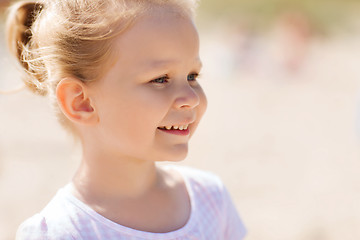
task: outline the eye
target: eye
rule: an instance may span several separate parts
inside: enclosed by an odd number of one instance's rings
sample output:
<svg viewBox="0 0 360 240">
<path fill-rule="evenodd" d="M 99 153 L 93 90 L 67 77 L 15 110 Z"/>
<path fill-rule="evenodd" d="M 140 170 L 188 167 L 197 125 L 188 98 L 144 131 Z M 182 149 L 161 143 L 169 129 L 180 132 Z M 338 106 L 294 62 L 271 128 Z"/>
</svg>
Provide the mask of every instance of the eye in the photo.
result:
<svg viewBox="0 0 360 240">
<path fill-rule="evenodd" d="M 164 84 L 168 82 L 169 77 L 167 76 L 168 75 L 164 76 L 154 79 L 150 81 L 151 83 Z"/>
<path fill-rule="evenodd" d="M 188 75 L 187 78 L 188 81 L 196 81 L 199 75 L 198 73 L 192 73 Z"/>
</svg>

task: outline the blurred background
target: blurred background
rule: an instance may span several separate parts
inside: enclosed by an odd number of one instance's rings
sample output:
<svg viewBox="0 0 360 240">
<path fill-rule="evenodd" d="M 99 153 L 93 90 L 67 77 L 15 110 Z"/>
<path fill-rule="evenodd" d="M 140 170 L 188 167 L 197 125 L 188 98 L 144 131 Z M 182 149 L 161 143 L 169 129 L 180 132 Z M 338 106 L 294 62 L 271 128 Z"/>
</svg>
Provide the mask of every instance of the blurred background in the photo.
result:
<svg viewBox="0 0 360 240">
<path fill-rule="evenodd" d="M 209 100 L 208 111 L 192 141 L 189 156 L 182 164 L 193 166 L 214 172 L 220 176 L 227 186 L 248 229 L 248 240 L 339 240 L 360 240 L 360 137 L 360 94 L 360 0 L 203 0 L 200 4 L 197 20 L 201 39 L 201 54 L 204 65 L 203 74 L 200 80 Z M 41 210 L 61 186 L 69 182 L 79 162 L 79 150 L 59 125 L 46 98 L 35 96 L 25 90 L 16 93 L 0 95 L 0 240 L 14 239 L 16 229 L 23 220 Z M 3 33 L 4 9 L 8 2 L 0 0 L 2 12 L 0 50 L 0 90 L 15 90 L 22 84 L 17 66 L 6 50 Z"/>
</svg>

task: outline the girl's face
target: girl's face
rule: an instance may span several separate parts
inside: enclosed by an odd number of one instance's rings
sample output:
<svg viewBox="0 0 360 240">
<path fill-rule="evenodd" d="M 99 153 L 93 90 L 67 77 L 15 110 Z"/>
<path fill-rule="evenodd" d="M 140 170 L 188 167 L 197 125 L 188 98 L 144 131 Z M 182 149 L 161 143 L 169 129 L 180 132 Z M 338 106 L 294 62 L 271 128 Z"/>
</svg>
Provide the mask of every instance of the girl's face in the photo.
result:
<svg viewBox="0 0 360 240">
<path fill-rule="evenodd" d="M 113 50 L 117 52 L 116 62 L 102 79 L 90 84 L 91 100 L 99 118 L 94 137 L 105 154 L 109 154 L 132 159 L 158 161 L 172 161 L 181 160 L 186 156 L 188 149 L 188 142 L 205 111 L 207 103 L 205 95 L 197 80 L 197 76 L 201 69 L 201 62 L 199 56 L 199 41 L 197 31 L 192 20 L 167 12 L 163 9 L 157 9 L 142 17 L 129 29 L 116 39 Z"/>
</svg>

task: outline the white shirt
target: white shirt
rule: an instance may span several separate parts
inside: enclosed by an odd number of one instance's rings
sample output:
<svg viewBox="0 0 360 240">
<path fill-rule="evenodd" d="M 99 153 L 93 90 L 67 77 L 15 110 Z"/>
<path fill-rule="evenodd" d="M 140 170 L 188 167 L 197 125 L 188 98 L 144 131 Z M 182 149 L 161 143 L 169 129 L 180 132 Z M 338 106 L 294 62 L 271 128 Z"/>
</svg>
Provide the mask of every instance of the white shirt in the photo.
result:
<svg viewBox="0 0 360 240">
<path fill-rule="evenodd" d="M 218 177 L 210 173 L 186 167 L 172 166 L 166 166 L 177 171 L 183 176 L 190 199 L 191 203 L 191 213 L 186 225 L 179 229 L 171 232 L 163 233 L 154 233 L 141 231 L 126 227 L 116 223 L 104 217 L 76 198 L 70 193 L 70 184 L 60 190 L 45 208 L 39 213 L 30 218 L 19 227 L 16 240 L 69 240 L 73 239 L 80 240 L 169 240 L 240 240 L 244 238 L 246 230 L 232 202 L 228 192 Z"/>
</svg>

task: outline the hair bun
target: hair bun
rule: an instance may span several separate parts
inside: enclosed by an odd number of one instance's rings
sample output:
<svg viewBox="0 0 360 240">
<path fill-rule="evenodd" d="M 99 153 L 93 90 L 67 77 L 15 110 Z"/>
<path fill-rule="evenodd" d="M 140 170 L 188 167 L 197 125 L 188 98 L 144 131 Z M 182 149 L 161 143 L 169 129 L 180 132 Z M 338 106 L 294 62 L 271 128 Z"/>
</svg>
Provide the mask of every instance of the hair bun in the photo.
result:
<svg viewBox="0 0 360 240">
<path fill-rule="evenodd" d="M 27 86 L 33 91 L 41 95 L 45 95 L 47 90 L 43 87 L 41 87 L 43 80 L 36 76 L 41 76 L 37 72 L 35 67 L 32 66 L 32 63 L 35 59 L 34 55 L 35 45 L 32 41 L 32 27 L 36 19 L 44 7 L 45 4 L 34 1 L 22 1 L 11 6 L 7 20 L 6 27 L 7 42 L 10 52 L 15 56 L 22 66 L 27 73 L 27 75 L 24 80 Z"/>
</svg>

